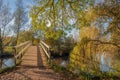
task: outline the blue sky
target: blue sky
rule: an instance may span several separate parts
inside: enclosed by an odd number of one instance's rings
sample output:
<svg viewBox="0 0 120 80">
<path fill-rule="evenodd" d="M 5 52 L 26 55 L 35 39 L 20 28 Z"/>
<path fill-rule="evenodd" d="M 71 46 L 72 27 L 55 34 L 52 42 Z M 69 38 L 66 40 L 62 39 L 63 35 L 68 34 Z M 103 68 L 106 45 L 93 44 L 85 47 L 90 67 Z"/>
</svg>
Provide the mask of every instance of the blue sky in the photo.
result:
<svg viewBox="0 0 120 80">
<path fill-rule="evenodd" d="M 13 13 L 14 12 L 16 8 L 16 4 L 15 4 L 17 0 L 3 0 L 5 5 L 6 4 L 8 3 L 10 8 L 10 11 Z M 29 7 L 33 5 L 33 0 L 23 0 L 23 4 L 24 4 L 26 10 L 29 10 Z"/>
<path fill-rule="evenodd" d="M 15 0 L 3 0 L 6 5 L 8 3 L 10 7 L 11 12 L 13 12 L 15 9 Z"/>
</svg>

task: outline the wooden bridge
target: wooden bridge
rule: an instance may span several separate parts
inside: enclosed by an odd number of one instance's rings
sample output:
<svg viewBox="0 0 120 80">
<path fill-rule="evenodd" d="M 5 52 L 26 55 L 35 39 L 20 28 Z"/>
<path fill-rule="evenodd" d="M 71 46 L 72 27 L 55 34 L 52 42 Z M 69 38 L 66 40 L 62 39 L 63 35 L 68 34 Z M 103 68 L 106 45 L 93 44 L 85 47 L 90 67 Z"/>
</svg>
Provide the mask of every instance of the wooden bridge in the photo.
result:
<svg viewBox="0 0 120 80">
<path fill-rule="evenodd" d="M 63 79 L 58 75 L 60 74 L 56 73 L 49 67 L 48 62 L 49 60 L 50 62 L 50 57 L 49 46 L 47 45 L 42 41 L 40 42 L 39 46 L 33 46 L 31 42 L 29 41 L 26 42 L 14 47 L 15 55 L 14 54 L 15 60 L 16 65 L 18 65 L 14 70 L 1 74 L 0 75 L 0 80 L 59 80 Z"/>
</svg>

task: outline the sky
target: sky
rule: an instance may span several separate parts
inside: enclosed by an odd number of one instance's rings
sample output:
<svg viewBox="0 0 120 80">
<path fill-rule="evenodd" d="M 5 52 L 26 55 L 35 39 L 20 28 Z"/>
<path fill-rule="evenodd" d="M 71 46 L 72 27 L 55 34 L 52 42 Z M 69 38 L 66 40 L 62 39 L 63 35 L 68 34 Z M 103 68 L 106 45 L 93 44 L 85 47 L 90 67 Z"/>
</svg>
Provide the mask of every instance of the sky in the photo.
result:
<svg viewBox="0 0 120 80">
<path fill-rule="evenodd" d="M 13 12 L 14 12 L 15 8 L 15 0 L 3 0 L 4 2 L 4 4 L 9 4 L 10 8 L 10 11 Z"/>
<path fill-rule="evenodd" d="M 5 5 L 6 4 L 8 3 L 9 4 L 10 10 L 12 13 L 14 12 L 16 8 L 16 4 L 15 4 L 17 0 L 3 0 Z M 33 0 L 23 0 L 23 4 L 24 4 L 26 10 L 29 10 L 32 5 L 33 5 Z"/>
</svg>

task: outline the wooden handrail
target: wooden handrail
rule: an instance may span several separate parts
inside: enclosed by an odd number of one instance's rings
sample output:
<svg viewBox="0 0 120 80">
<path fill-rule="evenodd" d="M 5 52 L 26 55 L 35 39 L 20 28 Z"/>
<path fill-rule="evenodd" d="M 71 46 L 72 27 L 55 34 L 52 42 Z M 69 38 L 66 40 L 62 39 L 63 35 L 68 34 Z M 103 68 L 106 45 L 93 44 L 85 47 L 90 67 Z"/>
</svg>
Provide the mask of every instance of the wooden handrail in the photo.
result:
<svg viewBox="0 0 120 80">
<path fill-rule="evenodd" d="M 31 42 L 32 41 L 27 41 L 19 45 L 13 47 L 15 48 L 19 48 Z"/>
<path fill-rule="evenodd" d="M 40 42 L 40 45 L 44 51 L 47 57 L 50 58 L 50 55 L 49 54 L 42 44 Z"/>
<path fill-rule="evenodd" d="M 31 44 L 32 44 L 31 41 L 27 41 L 17 46 L 14 46 L 13 48 L 15 52 L 14 56 L 15 60 L 16 63 L 17 59 L 21 59 L 24 54 L 24 53 Z M 18 50 L 20 51 L 17 51 Z"/>
<path fill-rule="evenodd" d="M 47 44 L 42 41 L 40 41 L 40 45 L 45 53 L 48 59 L 50 59 L 50 54 L 49 50 L 50 48 Z"/>
<path fill-rule="evenodd" d="M 15 59 L 16 59 L 24 53 L 22 52 L 26 52 L 24 51 L 32 44 L 28 44 L 25 48 L 20 51 L 15 57 Z"/>
<path fill-rule="evenodd" d="M 42 41 L 39 42 L 42 43 L 45 47 L 49 49 L 50 48 L 47 44 Z"/>
</svg>

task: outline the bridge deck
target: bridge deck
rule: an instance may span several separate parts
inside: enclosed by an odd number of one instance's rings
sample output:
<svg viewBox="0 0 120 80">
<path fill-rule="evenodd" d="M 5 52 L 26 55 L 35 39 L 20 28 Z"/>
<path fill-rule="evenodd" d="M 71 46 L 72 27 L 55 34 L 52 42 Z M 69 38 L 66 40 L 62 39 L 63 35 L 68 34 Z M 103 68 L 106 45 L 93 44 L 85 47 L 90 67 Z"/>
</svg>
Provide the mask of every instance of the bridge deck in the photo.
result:
<svg viewBox="0 0 120 80">
<path fill-rule="evenodd" d="M 41 53 L 37 53 L 38 51 L 36 46 L 30 46 L 29 50 L 27 50 L 26 54 L 23 56 L 21 65 L 26 66 L 36 66 L 37 67 L 38 65 L 37 62 L 38 64 L 37 59 L 41 58 L 40 57 L 42 57 L 37 55 Z M 36 58 L 38 57 L 39 57 L 40 58 Z"/>
<path fill-rule="evenodd" d="M 46 65 L 46 61 L 45 56 L 41 47 L 39 46 L 40 47 L 36 46 L 30 46 L 29 48 L 24 55 L 22 59 L 21 65 L 17 67 L 16 68 L 15 70 L 1 74 L 0 75 L 0 80 L 61 80 L 59 74 L 55 73 L 54 71 L 47 67 L 49 66 Z"/>
</svg>

